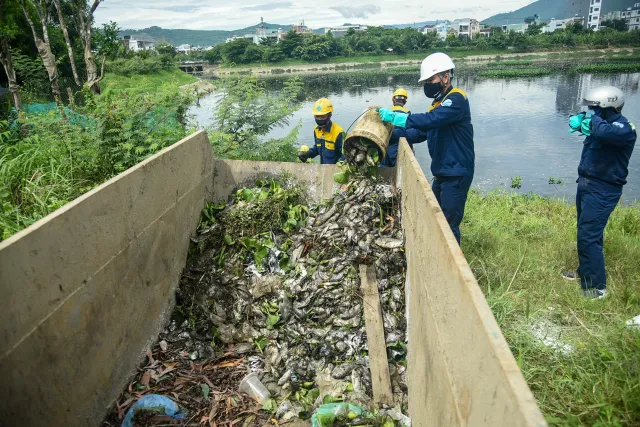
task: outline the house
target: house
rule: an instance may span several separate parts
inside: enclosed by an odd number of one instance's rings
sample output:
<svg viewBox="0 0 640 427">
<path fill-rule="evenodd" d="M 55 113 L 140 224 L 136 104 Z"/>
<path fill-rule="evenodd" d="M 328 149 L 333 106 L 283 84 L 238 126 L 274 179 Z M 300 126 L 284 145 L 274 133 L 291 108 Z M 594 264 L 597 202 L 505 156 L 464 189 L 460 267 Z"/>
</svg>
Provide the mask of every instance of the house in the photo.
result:
<svg viewBox="0 0 640 427">
<path fill-rule="evenodd" d="M 307 34 L 312 33 L 312 29 L 306 26 L 305 27 L 304 20 L 299 24 L 298 25 L 294 25 L 292 29 L 297 33 L 300 34 Z"/>
<path fill-rule="evenodd" d="M 438 37 L 443 40 L 446 39 L 448 33 L 451 28 L 451 24 L 448 20 L 434 25 L 429 25 L 422 28 L 422 33 L 426 34 L 432 32 L 437 33 Z"/>
<path fill-rule="evenodd" d="M 619 19 L 623 19 L 622 16 L 623 11 L 612 11 L 603 15 L 602 20 L 603 21 L 610 21 Z"/>
<path fill-rule="evenodd" d="M 479 31 L 479 35 L 486 37 L 490 37 L 492 34 L 492 29 L 488 27 L 484 28 L 481 28 Z"/>
<path fill-rule="evenodd" d="M 457 19 L 452 22 L 451 26 L 456 32 L 459 37 L 466 37 L 472 39 L 478 36 L 480 32 L 480 23 L 475 19 L 466 18 L 462 19 Z"/>
<path fill-rule="evenodd" d="M 600 27 L 602 11 L 602 2 L 605 0 L 590 0 L 589 12 L 587 22 L 587 28 L 597 31 Z"/>
<path fill-rule="evenodd" d="M 542 33 L 551 33 L 557 30 L 561 30 L 565 29 L 567 24 L 580 23 L 581 25 L 584 21 L 584 17 L 575 17 L 571 18 L 563 19 L 558 19 L 552 18 L 550 22 L 542 28 Z"/>
<path fill-rule="evenodd" d="M 155 43 L 152 39 L 145 37 L 133 37 L 129 35 L 125 35 L 123 38 L 123 44 L 131 50 L 135 51 L 148 50 L 155 50 Z"/>
<path fill-rule="evenodd" d="M 256 28 L 255 32 L 250 35 L 245 35 L 244 37 L 252 40 L 254 44 L 259 45 L 263 39 L 275 39 L 278 43 L 283 37 L 283 32 L 281 28 L 279 28 L 276 30 L 267 30 L 264 24 L 263 18 L 261 18 L 261 22 Z"/>
<path fill-rule="evenodd" d="M 502 28 L 503 32 L 509 33 L 509 32 L 513 31 L 517 33 L 525 33 L 530 24 L 527 23 L 519 23 L 515 24 L 512 24 L 502 25 Z"/>
<path fill-rule="evenodd" d="M 191 45 L 187 44 L 183 44 L 176 47 L 176 52 L 179 54 L 184 54 L 188 55 L 190 53 L 194 50 Z"/>
<path fill-rule="evenodd" d="M 628 31 L 631 31 L 640 29 L 640 3 L 635 3 L 633 7 L 628 8 L 624 11 L 622 11 L 621 15 L 621 19 L 624 19 L 626 22 L 628 27 Z"/>
<path fill-rule="evenodd" d="M 341 26 L 326 28 L 324 30 L 325 34 L 330 31 L 334 37 L 341 37 L 347 34 L 347 32 L 351 29 L 358 32 L 362 31 L 366 31 L 368 27 L 364 25 L 358 25 L 346 24 Z"/>
</svg>

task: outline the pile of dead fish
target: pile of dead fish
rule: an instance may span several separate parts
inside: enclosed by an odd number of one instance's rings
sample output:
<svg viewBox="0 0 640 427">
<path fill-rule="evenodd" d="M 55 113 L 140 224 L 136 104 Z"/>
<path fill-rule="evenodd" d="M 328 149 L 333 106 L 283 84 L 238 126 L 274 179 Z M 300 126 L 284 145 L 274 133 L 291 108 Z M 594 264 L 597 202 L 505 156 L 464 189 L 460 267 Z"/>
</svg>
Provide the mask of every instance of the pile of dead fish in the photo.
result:
<svg viewBox="0 0 640 427">
<path fill-rule="evenodd" d="M 405 416 L 407 401 L 405 372 L 406 360 L 406 328 L 404 286 L 405 262 L 398 193 L 389 185 L 370 178 L 352 179 L 324 204 L 308 206 L 304 202 L 283 212 L 280 226 L 254 236 L 240 236 L 228 233 L 234 217 L 247 219 L 240 211 L 256 209 L 256 203 L 266 203 L 271 195 L 262 188 L 242 189 L 229 206 L 220 206 L 206 226 L 200 228 L 177 294 L 178 309 L 183 316 L 182 327 L 173 326 L 170 335 L 189 337 L 187 351 L 192 360 L 206 359 L 230 346 L 236 351 L 245 355 L 248 370 L 256 373 L 273 398 L 270 404 L 278 420 L 309 416 L 320 403 L 344 400 L 370 407 L 372 394 L 358 264 L 375 265 L 381 302 L 395 405 L 394 416 L 398 426 L 410 423 Z M 246 194 L 265 195 L 245 198 Z"/>
<path fill-rule="evenodd" d="M 369 166 L 374 166 L 380 164 L 384 159 L 379 147 L 374 143 L 365 138 L 358 138 L 354 137 L 349 139 L 349 144 L 345 148 L 344 153 L 345 159 L 348 164 L 358 166 L 356 167 Z"/>
</svg>

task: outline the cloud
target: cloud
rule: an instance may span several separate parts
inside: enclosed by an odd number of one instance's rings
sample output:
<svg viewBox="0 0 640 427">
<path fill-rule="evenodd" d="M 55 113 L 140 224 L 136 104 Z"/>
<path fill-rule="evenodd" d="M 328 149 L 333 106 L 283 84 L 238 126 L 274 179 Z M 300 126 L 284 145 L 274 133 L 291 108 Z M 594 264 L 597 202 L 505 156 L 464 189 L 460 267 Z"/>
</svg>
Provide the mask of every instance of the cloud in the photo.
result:
<svg viewBox="0 0 640 427">
<path fill-rule="evenodd" d="M 279 9 L 288 8 L 294 5 L 293 4 L 292 2 L 278 2 L 276 3 L 269 3 L 261 5 L 254 6 L 248 7 L 243 7 L 242 10 L 251 11 L 265 11 Z"/>
<path fill-rule="evenodd" d="M 371 15 L 374 15 L 380 12 L 380 7 L 370 4 L 359 7 L 353 6 L 345 6 L 335 7 L 329 8 L 338 12 L 345 18 L 367 18 Z"/>
</svg>

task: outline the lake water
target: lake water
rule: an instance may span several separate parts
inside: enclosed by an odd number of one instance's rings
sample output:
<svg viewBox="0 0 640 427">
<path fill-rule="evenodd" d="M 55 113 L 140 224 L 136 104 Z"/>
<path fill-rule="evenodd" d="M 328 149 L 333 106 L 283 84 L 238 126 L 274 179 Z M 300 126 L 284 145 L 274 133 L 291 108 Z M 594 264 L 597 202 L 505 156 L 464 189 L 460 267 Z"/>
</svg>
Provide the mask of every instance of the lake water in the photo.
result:
<svg viewBox="0 0 640 427">
<path fill-rule="evenodd" d="M 512 177 L 522 176 L 522 188 L 516 191 L 522 193 L 533 192 L 541 195 L 574 198 L 578 165 L 584 137 L 568 134 L 567 118 L 582 110 L 580 103 L 583 95 L 591 88 L 603 85 L 614 85 L 625 91 L 626 101 L 623 113 L 631 122 L 640 124 L 640 73 L 619 75 L 556 75 L 539 78 L 507 79 L 485 79 L 474 77 L 458 77 L 456 85 L 467 92 L 470 100 L 475 136 L 476 168 L 473 187 L 486 191 L 499 187 L 510 188 Z M 408 108 L 415 112 L 424 112 L 430 104 L 413 74 L 395 76 L 378 73 L 346 73 L 318 76 L 304 76 L 305 91 L 301 109 L 296 112 L 288 127 L 274 129 L 270 136 L 275 137 L 285 136 L 296 123 L 302 123 L 298 139 L 300 145 L 313 143 L 313 129 L 315 125 L 311 111 L 314 100 L 325 95 L 334 103 L 333 121 L 347 129 L 368 106 L 391 106 L 392 93 L 398 87 L 404 87 L 409 93 Z M 640 199 L 640 148 L 636 148 L 629 167 L 628 184 L 624 187 L 623 197 L 626 202 Z M 190 113 L 202 128 L 211 123 L 211 115 L 219 95 L 213 94 L 200 101 L 200 106 L 192 107 Z M 426 142 L 415 146 L 416 156 L 426 175 L 431 178 L 430 159 Z M 277 91 L 282 84 L 282 80 L 272 79 L 267 81 L 268 90 Z M 563 184 L 549 184 L 550 177 L 563 179 Z"/>
</svg>

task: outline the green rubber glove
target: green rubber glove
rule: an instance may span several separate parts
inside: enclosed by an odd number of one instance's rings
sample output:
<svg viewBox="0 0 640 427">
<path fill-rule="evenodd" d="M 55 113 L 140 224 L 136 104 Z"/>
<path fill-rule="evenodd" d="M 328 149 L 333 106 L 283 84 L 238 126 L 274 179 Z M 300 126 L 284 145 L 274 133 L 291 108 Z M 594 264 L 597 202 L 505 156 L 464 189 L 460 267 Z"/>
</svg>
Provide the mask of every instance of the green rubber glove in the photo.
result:
<svg viewBox="0 0 640 427">
<path fill-rule="evenodd" d="M 397 113 L 399 114 L 396 114 L 391 122 L 394 126 L 402 128 L 405 128 L 408 116 L 408 114 L 401 113 Z"/>
<path fill-rule="evenodd" d="M 580 130 L 583 135 L 590 136 L 591 134 L 591 118 L 588 118 L 584 120 L 583 119 Z"/>
<path fill-rule="evenodd" d="M 378 111 L 380 118 L 383 122 L 393 122 L 394 119 L 396 115 L 396 113 L 390 109 L 386 108 L 380 108 Z"/>
<path fill-rule="evenodd" d="M 569 124 L 570 128 L 574 131 L 576 131 L 580 130 L 582 123 L 585 118 L 585 113 L 580 113 L 580 114 L 572 116 L 569 119 Z"/>
</svg>

